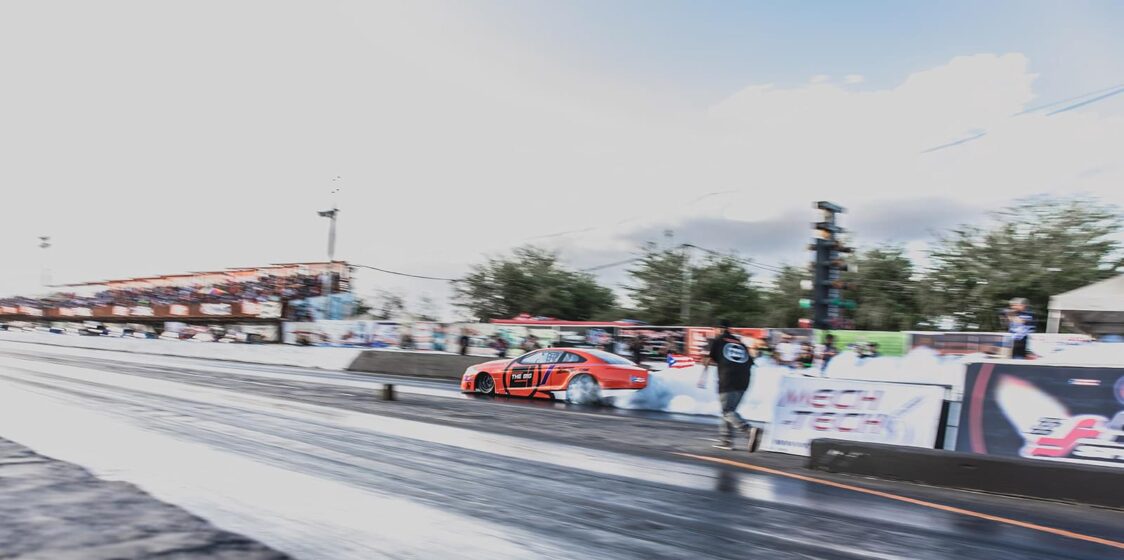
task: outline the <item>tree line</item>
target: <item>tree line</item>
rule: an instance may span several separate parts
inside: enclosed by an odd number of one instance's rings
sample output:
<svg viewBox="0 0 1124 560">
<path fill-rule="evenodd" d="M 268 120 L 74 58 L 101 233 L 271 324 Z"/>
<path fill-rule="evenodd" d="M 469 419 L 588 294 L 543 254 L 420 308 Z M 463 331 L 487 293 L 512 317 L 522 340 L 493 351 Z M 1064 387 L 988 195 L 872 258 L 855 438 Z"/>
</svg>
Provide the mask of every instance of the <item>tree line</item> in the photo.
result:
<svg viewBox="0 0 1124 560">
<path fill-rule="evenodd" d="M 939 234 L 917 263 L 902 245 L 886 244 L 861 248 L 848 261 L 845 296 L 858 304 L 846 312 L 858 330 L 928 330 L 949 322 L 953 328 L 989 330 L 1000 328 L 999 312 L 1011 297 L 1026 297 L 1044 322 L 1049 297 L 1118 274 L 1124 265 L 1121 253 L 1122 214 L 1094 200 L 1081 198 L 1037 198 L 1020 202 L 990 215 L 985 224 L 962 225 Z M 563 267 L 556 252 L 529 245 L 477 265 L 455 285 L 455 304 L 480 321 L 513 317 L 521 313 L 570 320 L 616 320 L 626 318 L 662 325 L 682 324 L 713 325 L 724 318 L 742 326 L 795 327 L 806 314 L 799 301 L 809 296 L 800 284 L 811 276 L 807 265 L 783 265 L 769 281 L 759 281 L 737 254 L 706 253 L 701 259 L 686 246 L 662 247 L 649 243 L 641 247 L 622 288 L 628 297 L 624 301 L 590 274 Z"/>
</svg>

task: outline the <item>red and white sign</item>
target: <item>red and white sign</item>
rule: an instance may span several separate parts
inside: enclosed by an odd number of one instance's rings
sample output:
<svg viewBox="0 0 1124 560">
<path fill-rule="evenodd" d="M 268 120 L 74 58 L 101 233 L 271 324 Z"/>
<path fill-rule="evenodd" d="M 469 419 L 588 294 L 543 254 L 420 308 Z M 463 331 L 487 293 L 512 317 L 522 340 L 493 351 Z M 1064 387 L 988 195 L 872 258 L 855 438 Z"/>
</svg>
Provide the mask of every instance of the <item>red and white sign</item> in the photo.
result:
<svg viewBox="0 0 1124 560">
<path fill-rule="evenodd" d="M 112 306 L 112 314 L 115 316 L 129 316 L 130 312 L 129 308 L 125 306 Z"/>
<path fill-rule="evenodd" d="M 175 316 L 186 316 L 189 314 L 189 310 L 188 306 L 184 305 L 174 304 L 169 307 L 169 314 Z"/>
<path fill-rule="evenodd" d="M 137 306 L 131 308 L 130 313 L 131 316 L 146 317 L 150 317 L 154 316 L 154 311 L 151 307 L 143 306 Z"/>
<path fill-rule="evenodd" d="M 40 309 L 27 306 L 19 306 L 19 313 L 26 315 L 37 316 L 42 316 L 44 312 Z"/>
<path fill-rule="evenodd" d="M 712 328 L 688 328 L 686 331 L 685 348 L 685 352 L 690 356 L 696 359 L 699 359 L 705 356 L 707 347 L 711 338 L 715 336 L 716 330 Z"/>
<path fill-rule="evenodd" d="M 782 380 L 775 407 L 772 427 L 768 431 L 768 440 L 763 447 L 771 451 L 800 455 L 809 455 L 811 440 L 824 438 L 929 448 L 935 444 L 945 388 L 937 386 L 869 382 L 800 377 L 787 377 Z"/>
</svg>

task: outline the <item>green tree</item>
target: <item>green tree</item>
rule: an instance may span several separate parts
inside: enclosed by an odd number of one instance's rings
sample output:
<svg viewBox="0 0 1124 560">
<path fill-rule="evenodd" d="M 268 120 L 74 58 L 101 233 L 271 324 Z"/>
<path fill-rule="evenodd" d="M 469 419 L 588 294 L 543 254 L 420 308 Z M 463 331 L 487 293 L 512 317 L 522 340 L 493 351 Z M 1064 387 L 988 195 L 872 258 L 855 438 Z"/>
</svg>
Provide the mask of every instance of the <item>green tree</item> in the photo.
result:
<svg viewBox="0 0 1124 560">
<path fill-rule="evenodd" d="M 810 296 L 801 286 L 802 281 L 811 279 L 807 268 L 784 265 L 764 294 L 764 310 L 761 325 L 775 328 L 798 327 L 800 318 L 810 317 L 810 312 L 800 308 L 799 300 Z"/>
<path fill-rule="evenodd" d="M 715 325 L 725 318 L 736 325 L 749 326 L 759 324 L 764 309 L 761 290 L 752 283 L 752 277 L 740 259 L 731 255 L 709 255 L 699 266 L 692 268 L 691 281 L 691 322 L 704 325 Z"/>
<path fill-rule="evenodd" d="M 921 316 L 913 264 L 902 248 L 895 246 L 885 246 L 866 250 L 858 254 L 852 261 L 852 271 L 844 274 L 844 280 L 853 286 L 844 294 L 856 302 L 857 306 L 851 314 L 857 330 L 909 330 L 914 328 Z"/>
<path fill-rule="evenodd" d="M 689 308 L 688 323 L 699 325 L 714 325 L 724 318 L 736 324 L 749 325 L 759 320 L 763 308 L 760 291 L 752 282 L 752 277 L 738 256 L 722 254 L 710 254 L 697 264 L 691 263 L 690 256 L 685 248 L 659 249 L 653 244 L 646 244 L 643 249 L 644 253 L 639 262 L 629 271 L 631 282 L 626 288 L 635 304 L 637 318 L 649 323 L 666 325 L 683 323 L 683 297 L 688 294 Z"/>
<path fill-rule="evenodd" d="M 991 223 L 984 226 L 961 226 L 941 236 L 929 255 L 931 267 L 923 282 L 924 308 L 929 317 L 954 316 L 963 325 L 988 330 L 1001 329 L 998 313 L 1013 296 L 1029 299 L 1040 323 L 1044 322 L 1050 296 L 1093 283 L 1114 275 L 1123 262 L 1120 256 L 1122 223 L 1119 211 L 1091 199 L 1041 197 L 1024 201 L 993 214 Z"/>
<path fill-rule="evenodd" d="M 659 250 L 654 243 L 648 243 L 642 248 L 643 254 L 639 262 L 627 271 L 632 282 L 624 287 L 629 294 L 637 311 L 637 319 L 656 325 L 674 325 L 682 322 L 682 303 L 686 288 L 688 255 L 684 250 L 667 249 Z"/>
<path fill-rule="evenodd" d="M 587 320 L 613 307 L 615 298 L 611 290 L 598 284 L 591 275 L 564 269 L 559 265 L 557 253 L 530 246 L 515 249 L 510 257 L 490 258 L 486 263 L 475 266 L 469 274 L 456 283 L 455 303 L 483 322 L 495 318 L 510 318 L 522 313 L 555 317 L 566 320 Z"/>
<path fill-rule="evenodd" d="M 405 299 L 399 294 L 395 292 L 386 290 L 380 290 L 376 295 L 372 304 L 368 304 L 364 303 L 365 312 L 371 315 L 374 319 L 383 320 L 397 319 L 405 313 Z"/>
</svg>

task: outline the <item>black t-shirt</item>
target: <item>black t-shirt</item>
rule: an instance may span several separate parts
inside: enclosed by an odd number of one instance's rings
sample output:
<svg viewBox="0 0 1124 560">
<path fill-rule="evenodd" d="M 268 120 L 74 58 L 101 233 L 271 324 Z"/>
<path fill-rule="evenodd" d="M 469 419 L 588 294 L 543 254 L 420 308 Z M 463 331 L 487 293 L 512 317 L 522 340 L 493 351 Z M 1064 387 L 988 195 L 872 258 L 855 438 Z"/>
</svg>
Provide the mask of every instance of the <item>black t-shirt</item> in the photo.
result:
<svg viewBox="0 0 1124 560">
<path fill-rule="evenodd" d="M 710 341 L 708 353 L 712 361 L 717 364 L 719 383 L 718 389 L 719 393 L 734 391 L 744 391 L 748 389 L 751 371 L 754 360 L 748 349 L 737 337 L 729 333 L 724 333 Z"/>
</svg>

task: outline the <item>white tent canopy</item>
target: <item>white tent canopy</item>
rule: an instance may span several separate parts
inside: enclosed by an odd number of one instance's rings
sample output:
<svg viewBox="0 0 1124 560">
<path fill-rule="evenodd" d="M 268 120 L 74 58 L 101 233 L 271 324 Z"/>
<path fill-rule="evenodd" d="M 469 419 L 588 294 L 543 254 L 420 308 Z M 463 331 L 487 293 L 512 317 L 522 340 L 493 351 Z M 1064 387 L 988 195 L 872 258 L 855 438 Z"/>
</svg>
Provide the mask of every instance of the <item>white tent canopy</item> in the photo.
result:
<svg viewBox="0 0 1124 560">
<path fill-rule="evenodd" d="M 1057 333 L 1062 319 L 1080 331 L 1095 336 L 1113 334 L 1117 335 L 1124 334 L 1124 274 L 1106 280 L 1051 297 L 1047 333 Z"/>
</svg>

